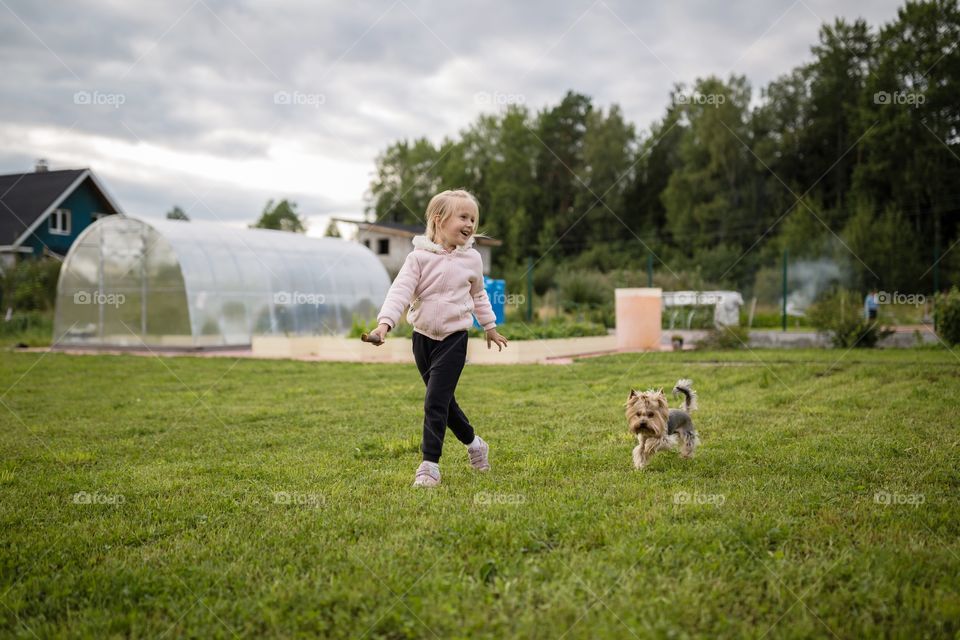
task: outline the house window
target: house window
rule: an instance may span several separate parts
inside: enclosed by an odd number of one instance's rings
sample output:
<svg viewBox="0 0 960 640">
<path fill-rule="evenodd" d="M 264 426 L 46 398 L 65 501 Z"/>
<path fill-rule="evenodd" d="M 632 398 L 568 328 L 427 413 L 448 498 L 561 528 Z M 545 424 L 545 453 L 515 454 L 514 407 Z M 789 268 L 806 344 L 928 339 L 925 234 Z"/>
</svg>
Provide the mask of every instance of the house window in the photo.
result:
<svg viewBox="0 0 960 640">
<path fill-rule="evenodd" d="M 377 240 L 377 255 L 385 255 L 389 254 L 389 238 L 381 238 Z"/>
<path fill-rule="evenodd" d="M 363 242 L 364 246 L 369 249 L 370 247 L 370 240 L 368 239 L 364 239 Z"/>
<path fill-rule="evenodd" d="M 69 209 L 55 209 L 49 217 L 49 233 L 56 235 L 69 235 L 71 230 L 71 214 Z"/>
</svg>

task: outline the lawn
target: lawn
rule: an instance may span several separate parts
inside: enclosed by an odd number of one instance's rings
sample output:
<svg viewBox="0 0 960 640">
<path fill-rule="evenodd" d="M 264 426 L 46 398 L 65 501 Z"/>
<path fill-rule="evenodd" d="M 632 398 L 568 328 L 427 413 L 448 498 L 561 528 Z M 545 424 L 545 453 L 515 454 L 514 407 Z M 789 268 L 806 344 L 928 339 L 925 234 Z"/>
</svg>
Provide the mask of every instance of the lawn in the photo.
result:
<svg viewBox="0 0 960 640">
<path fill-rule="evenodd" d="M 457 398 L 490 446 L 493 470 L 484 476 L 470 470 L 463 447 L 448 433 L 441 488 L 430 491 L 410 488 L 416 463 L 423 388 L 413 366 L 21 353 L 0 353 L 0 520 L 0 635 L 7 637 L 645 638 L 650 637 L 957 637 L 960 632 L 960 436 L 957 432 L 960 360 L 947 350 L 870 351 L 784 351 L 631 355 L 584 360 L 568 366 L 466 367 Z M 680 377 L 692 377 L 701 399 L 696 419 L 703 443 L 694 461 L 660 453 L 645 472 L 633 471 L 622 405 L 630 387 L 669 386 Z"/>
</svg>

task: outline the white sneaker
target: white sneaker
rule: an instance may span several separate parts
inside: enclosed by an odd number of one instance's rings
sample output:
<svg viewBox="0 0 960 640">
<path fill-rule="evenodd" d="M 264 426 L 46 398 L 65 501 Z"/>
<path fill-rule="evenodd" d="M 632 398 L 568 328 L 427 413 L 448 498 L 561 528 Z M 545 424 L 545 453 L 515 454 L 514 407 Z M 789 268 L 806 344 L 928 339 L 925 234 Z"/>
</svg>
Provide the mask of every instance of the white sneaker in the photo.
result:
<svg viewBox="0 0 960 640">
<path fill-rule="evenodd" d="M 439 485 L 441 480 L 439 466 L 436 462 L 423 461 L 417 469 L 413 486 L 418 487 L 434 487 Z"/>
<path fill-rule="evenodd" d="M 473 468 L 479 471 L 490 471 L 490 466 L 488 458 L 489 449 L 489 445 L 478 436 L 476 436 L 474 443 L 467 447 L 470 463 Z"/>
</svg>

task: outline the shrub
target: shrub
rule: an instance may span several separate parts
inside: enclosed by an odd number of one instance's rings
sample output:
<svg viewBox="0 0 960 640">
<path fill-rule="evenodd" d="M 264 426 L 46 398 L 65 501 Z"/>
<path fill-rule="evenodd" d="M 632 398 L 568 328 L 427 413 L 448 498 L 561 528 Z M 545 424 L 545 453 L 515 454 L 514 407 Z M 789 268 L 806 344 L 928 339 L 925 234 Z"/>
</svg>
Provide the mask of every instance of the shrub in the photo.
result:
<svg viewBox="0 0 960 640">
<path fill-rule="evenodd" d="M 596 323 L 571 321 L 564 318 L 556 318 L 548 322 L 528 324 L 520 321 L 512 321 L 497 327 L 498 332 L 509 340 L 525 340 L 562 338 L 607 335 L 607 330 L 604 325 Z M 377 325 L 377 321 L 373 320 L 366 322 L 355 317 L 347 337 L 356 339 L 363 333 L 372 331 Z M 413 326 L 402 320 L 387 336 L 389 337 L 411 337 L 413 332 Z M 470 337 L 484 337 L 484 330 L 473 327 L 469 330 Z"/>
<path fill-rule="evenodd" d="M 599 307 L 611 303 L 614 297 L 614 290 L 609 278 L 601 272 L 593 270 L 565 270 L 557 274 L 556 283 L 560 291 L 561 301 L 565 309 L 570 311 L 584 307 Z"/>
<path fill-rule="evenodd" d="M 872 348 L 883 338 L 892 334 L 893 330 L 880 327 L 878 321 L 870 322 L 864 317 L 859 295 L 842 288 L 837 288 L 817 300 L 808 310 L 808 316 L 812 325 L 820 332 L 828 335 L 833 346 L 840 348 Z"/>
<path fill-rule="evenodd" d="M 352 321 L 351 328 L 347 335 L 348 338 L 359 338 L 362 333 L 369 333 L 376 329 L 379 323 L 376 318 L 365 321 L 354 315 Z M 400 321 L 388 334 L 388 337 L 411 337 L 412 333 L 412 325 L 408 324 L 402 317 Z"/>
<path fill-rule="evenodd" d="M 570 321 L 564 318 L 555 318 L 548 322 L 530 324 L 515 322 L 507 323 L 497 327 L 498 332 L 509 340 L 526 340 L 564 338 L 607 335 L 607 330 L 605 326 L 598 323 Z M 474 328 L 470 330 L 470 336 L 479 337 L 484 335 L 482 330 Z"/>
<path fill-rule="evenodd" d="M 948 344 L 952 346 L 960 344 L 960 290 L 955 285 L 949 292 L 937 294 L 935 308 L 935 321 L 937 334 Z"/>
<path fill-rule="evenodd" d="M 746 348 L 749 341 L 749 333 L 748 329 L 737 326 L 720 326 L 711 328 L 704 337 L 697 341 L 696 346 L 697 350 L 729 350 Z"/>
<path fill-rule="evenodd" d="M 13 313 L 9 321 L 0 316 L 0 345 L 7 346 L 17 345 L 38 346 L 46 346 L 51 343 L 53 331 L 53 313 L 49 311 L 45 312 L 30 311 Z"/>
<path fill-rule="evenodd" d="M 1 300 L 3 309 L 11 307 L 18 311 L 45 311 L 53 308 L 55 301 L 57 284 L 61 263 L 54 259 L 38 259 L 28 258 L 20 261 L 14 267 L 3 274 L 0 284 Z"/>
</svg>

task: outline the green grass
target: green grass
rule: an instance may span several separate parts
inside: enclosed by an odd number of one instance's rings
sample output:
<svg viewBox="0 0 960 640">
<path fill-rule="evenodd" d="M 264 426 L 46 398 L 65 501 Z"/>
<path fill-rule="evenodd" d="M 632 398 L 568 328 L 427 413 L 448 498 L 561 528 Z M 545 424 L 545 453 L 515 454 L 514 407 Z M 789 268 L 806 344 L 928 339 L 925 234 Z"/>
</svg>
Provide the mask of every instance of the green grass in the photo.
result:
<svg viewBox="0 0 960 640">
<path fill-rule="evenodd" d="M 0 318 L 0 348 L 6 348 L 24 345 L 31 347 L 49 346 L 52 340 L 54 318 L 52 310 L 45 312 L 28 312 L 14 314 L 10 321 Z"/>
<path fill-rule="evenodd" d="M 900 351 L 786 351 L 636 355 L 591 359 L 568 366 L 466 367 L 457 398 L 492 448 L 492 473 L 473 474 L 460 445 L 448 434 L 441 487 L 430 492 L 409 487 L 416 464 L 423 389 L 413 366 L 325 364 L 276 361 L 0 353 L 0 495 L 0 635 L 7 637 L 310 637 L 423 638 L 950 637 L 960 634 L 960 437 L 957 430 L 960 361 L 947 350 Z M 694 461 L 660 453 L 646 472 L 633 472 L 621 406 L 630 387 L 669 386 L 680 376 L 693 377 L 702 402 L 697 421 L 704 443 Z"/>
</svg>

